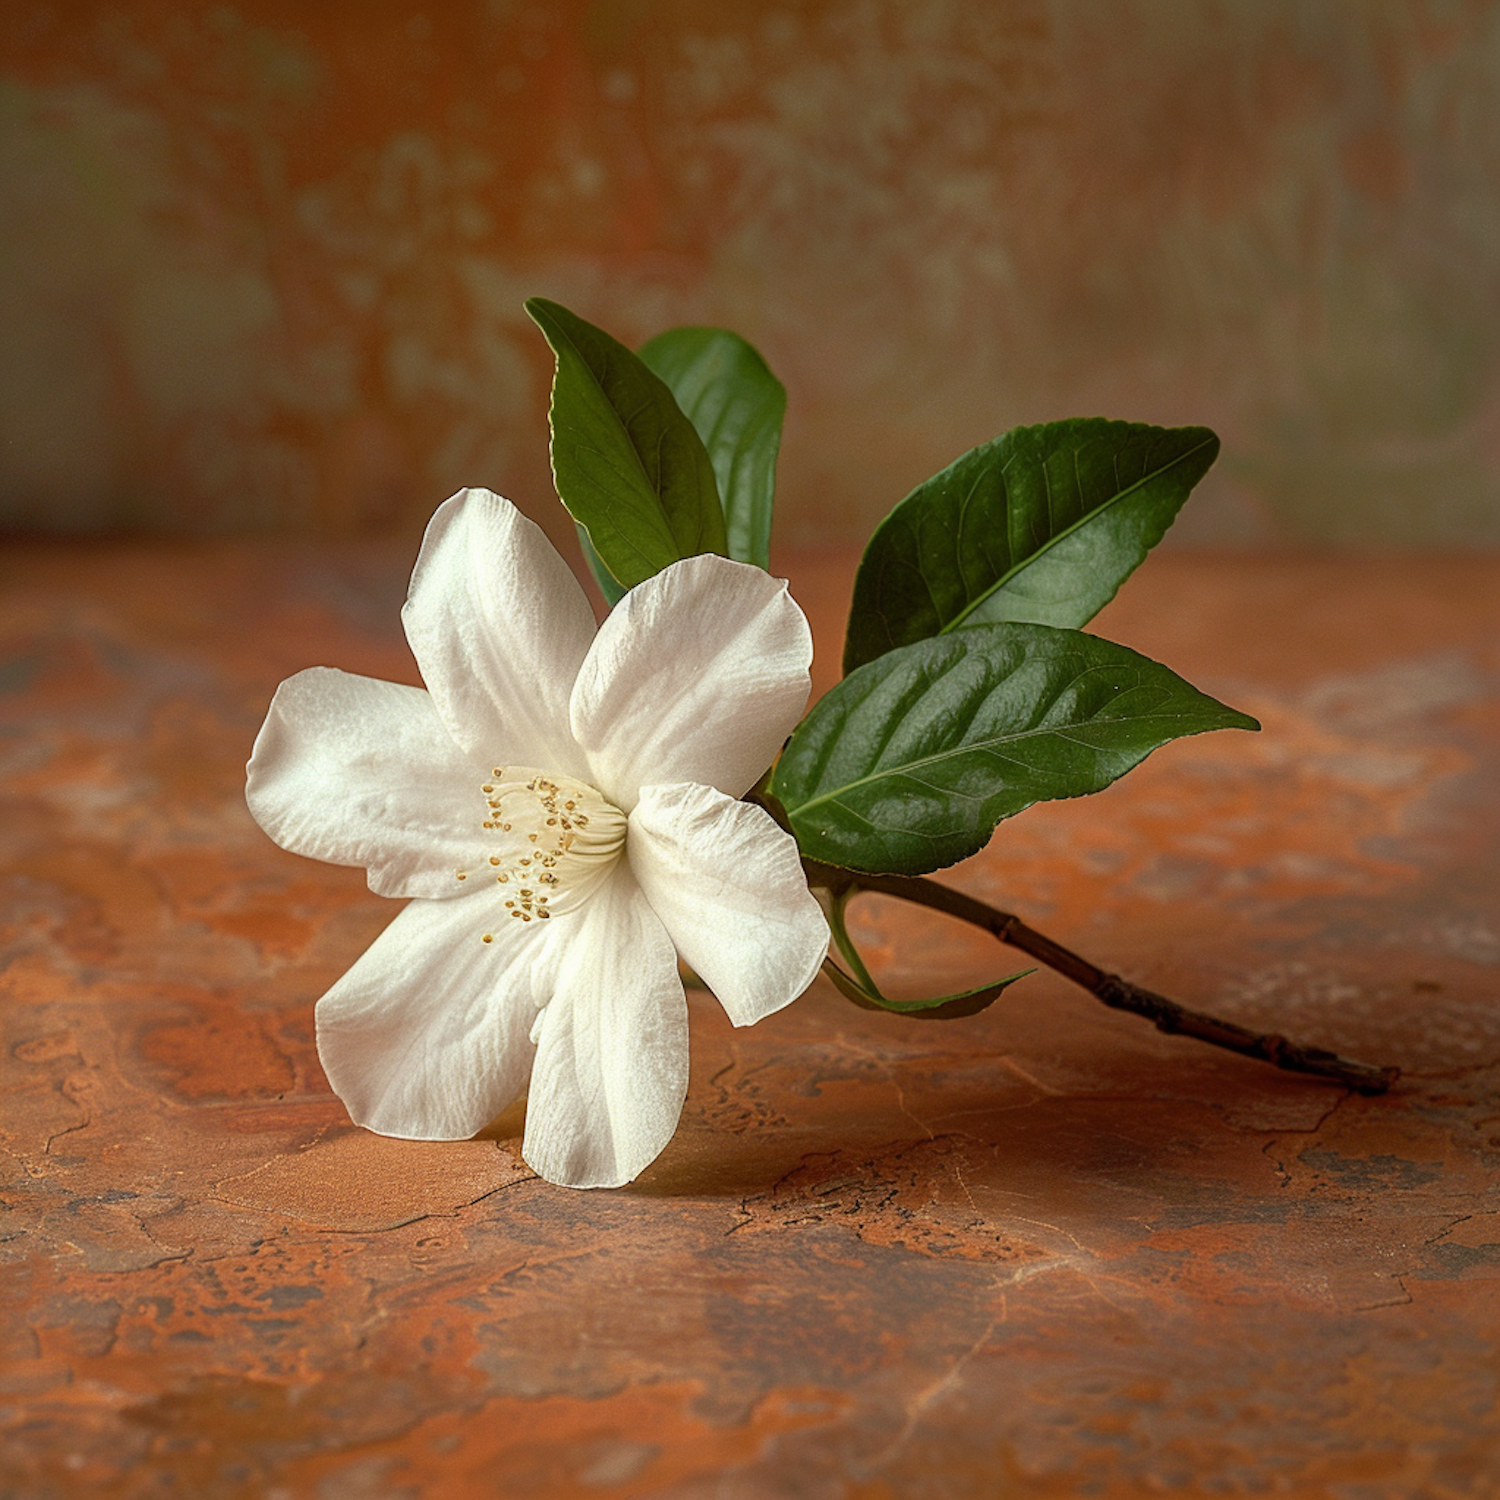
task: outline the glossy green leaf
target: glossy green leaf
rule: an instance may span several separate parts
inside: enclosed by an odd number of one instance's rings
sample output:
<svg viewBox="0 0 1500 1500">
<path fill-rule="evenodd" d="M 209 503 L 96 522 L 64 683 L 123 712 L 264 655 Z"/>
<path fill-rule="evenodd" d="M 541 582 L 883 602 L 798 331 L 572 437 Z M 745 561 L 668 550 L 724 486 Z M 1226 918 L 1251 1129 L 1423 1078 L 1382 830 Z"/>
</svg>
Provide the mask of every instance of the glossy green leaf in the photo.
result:
<svg viewBox="0 0 1500 1500">
<path fill-rule="evenodd" d="M 730 557 L 768 569 L 776 465 L 786 404 L 786 391 L 754 347 L 735 333 L 715 328 L 684 327 L 667 330 L 641 347 L 640 358 L 666 383 L 705 444 L 713 466 L 724 511 Z"/>
<path fill-rule="evenodd" d="M 981 849 L 999 821 L 1039 801 L 1098 792 L 1169 740 L 1218 728 L 1259 728 L 1257 722 L 1201 693 L 1169 669 L 1125 647 L 1073 630 L 1026 624 L 977 626 L 898 648 L 856 670 L 819 701 L 795 731 L 778 763 L 771 787 L 805 856 L 852 870 L 920 874 L 949 865 Z"/>
<path fill-rule="evenodd" d="M 991 1005 L 1009 985 L 1036 971 L 1032 969 L 1023 970 L 994 982 L 952 995 L 914 1000 L 897 1000 L 886 996 L 872 986 L 867 986 L 847 973 L 831 960 L 824 960 L 823 971 L 842 995 L 864 1008 L 885 1011 L 921 1019 L 957 1019 L 975 1014 Z"/>
<path fill-rule="evenodd" d="M 629 348 L 557 303 L 534 297 L 524 305 L 557 356 L 550 411 L 552 467 L 558 494 L 612 576 L 625 588 L 632 587 L 679 559 L 704 552 L 727 553 L 723 516 L 711 462 L 700 438 L 666 386 Z"/>
<path fill-rule="evenodd" d="M 1013 430 L 965 455 L 916 489 L 893 510 L 872 536 L 857 574 L 845 647 L 846 673 L 898 646 L 972 626 L 1010 621 L 1079 628 L 1094 616 L 1165 533 L 1190 491 L 1215 460 L 1220 442 L 1207 427 L 1163 428 L 1097 419 L 1075 419 Z"/>
</svg>

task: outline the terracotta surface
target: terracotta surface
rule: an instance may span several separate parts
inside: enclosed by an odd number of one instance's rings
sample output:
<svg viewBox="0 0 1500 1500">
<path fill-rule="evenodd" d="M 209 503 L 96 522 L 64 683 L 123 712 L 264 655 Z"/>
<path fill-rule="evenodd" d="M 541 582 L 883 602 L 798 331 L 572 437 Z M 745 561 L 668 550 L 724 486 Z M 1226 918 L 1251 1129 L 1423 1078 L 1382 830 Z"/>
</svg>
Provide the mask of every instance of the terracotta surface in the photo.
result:
<svg viewBox="0 0 1500 1500">
<path fill-rule="evenodd" d="M 1500 1495 L 1500 1004 L 1500 562 L 1160 558 L 1100 624 L 1264 719 L 1265 731 L 1171 745 L 1106 795 L 1025 813 L 952 880 L 1026 915 L 1091 956 L 1180 999 L 1408 1071 L 1395 1094 L 1368 1100 L 1162 1036 L 1041 975 L 967 1022 L 923 1023 L 857 1011 L 821 983 L 788 1013 L 735 1033 L 706 994 L 693 997 L 693 1083 L 679 1136 L 640 1182 L 623 1192 L 569 1193 L 534 1180 L 517 1157 L 518 1112 L 458 1146 L 389 1142 L 350 1128 L 312 1050 L 312 1003 L 392 914 L 358 875 L 281 854 L 252 825 L 241 804 L 241 764 L 275 683 L 312 662 L 411 678 L 396 624 L 407 552 L 280 546 L 10 549 L 3 560 L 4 972 L 4 1495 L 8 1497 L 799 1497 L 851 1500 L 1272 1495 L 1317 1500 Z M 983 978 L 1016 965 L 981 938 L 872 904 L 860 926 L 896 988 Z M 848 561 L 791 558 L 788 571 L 816 622 L 825 679 L 836 659 Z"/>
</svg>

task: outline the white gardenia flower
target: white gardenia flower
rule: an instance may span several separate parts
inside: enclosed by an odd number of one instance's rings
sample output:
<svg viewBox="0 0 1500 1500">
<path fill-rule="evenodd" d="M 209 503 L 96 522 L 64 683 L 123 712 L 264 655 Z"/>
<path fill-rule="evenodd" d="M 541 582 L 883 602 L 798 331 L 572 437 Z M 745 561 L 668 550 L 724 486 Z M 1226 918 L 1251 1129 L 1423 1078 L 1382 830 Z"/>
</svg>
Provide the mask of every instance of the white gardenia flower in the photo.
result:
<svg viewBox="0 0 1500 1500">
<path fill-rule="evenodd" d="M 471 1137 L 529 1086 L 523 1157 L 544 1179 L 571 1186 L 616 1186 L 631 1180 L 663 1150 L 679 1119 L 688 1073 L 687 1005 L 675 962 L 679 952 L 715 993 L 735 1025 L 749 1025 L 790 1003 L 810 985 L 827 950 L 826 920 L 808 889 L 794 841 L 759 807 L 737 800 L 764 772 L 801 715 L 810 689 L 811 631 L 783 583 L 752 567 L 707 554 L 678 562 L 629 592 L 598 630 L 584 591 L 540 529 L 499 496 L 473 488 L 452 497 L 430 521 L 402 615 L 427 691 L 318 667 L 280 686 L 248 764 L 247 800 L 254 819 L 286 850 L 367 870 L 371 890 L 410 902 L 317 1006 L 317 1049 L 330 1082 L 356 1122 L 384 1135 L 435 1141 Z"/>
</svg>

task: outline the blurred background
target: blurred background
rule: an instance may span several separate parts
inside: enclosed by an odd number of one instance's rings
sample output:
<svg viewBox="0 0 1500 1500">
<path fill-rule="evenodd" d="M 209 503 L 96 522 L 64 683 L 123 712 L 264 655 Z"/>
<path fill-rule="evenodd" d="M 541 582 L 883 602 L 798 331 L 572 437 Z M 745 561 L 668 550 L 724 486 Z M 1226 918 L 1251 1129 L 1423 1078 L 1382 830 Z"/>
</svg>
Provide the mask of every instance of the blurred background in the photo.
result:
<svg viewBox="0 0 1500 1500">
<path fill-rule="evenodd" d="M 1500 543 L 1500 5 L 1460 0 L 717 0 L 415 0 L 26 2 L 7 14 L 0 67 L 0 530 L 38 535 L 414 534 L 439 500 L 464 483 L 501 489 L 562 538 L 545 455 L 550 354 L 520 308 L 528 294 L 555 297 L 634 344 L 673 323 L 725 324 L 755 341 L 790 390 L 777 540 L 799 547 L 858 541 L 915 482 L 1011 425 L 1077 414 L 1215 426 L 1225 453 L 1173 535 L 1211 545 L 1473 546 Z"/>
</svg>

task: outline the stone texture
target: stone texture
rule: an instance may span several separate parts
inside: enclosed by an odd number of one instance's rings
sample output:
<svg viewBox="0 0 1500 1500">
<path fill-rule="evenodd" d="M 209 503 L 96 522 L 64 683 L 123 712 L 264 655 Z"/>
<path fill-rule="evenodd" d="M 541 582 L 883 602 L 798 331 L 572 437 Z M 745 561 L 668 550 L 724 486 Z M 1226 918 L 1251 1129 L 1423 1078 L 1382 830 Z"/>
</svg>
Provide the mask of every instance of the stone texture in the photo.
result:
<svg viewBox="0 0 1500 1500">
<path fill-rule="evenodd" d="M 601 1497 L 1018 1500 L 1275 1495 L 1301 1500 L 1454 1499 L 1500 1493 L 1500 1005 L 1500 564 L 1484 560 L 1153 559 L 1098 625 L 1262 718 L 1266 731 L 1172 745 L 1103 796 L 1030 810 L 948 879 L 1021 913 L 1097 960 L 1196 1005 L 1408 1070 L 1391 1096 L 1367 1100 L 1161 1035 L 1040 974 L 976 1019 L 928 1024 L 855 1010 L 821 982 L 791 1010 L 737 1033 L 706 994 L 692 996 L 693 1081 L 680 1133 L 629 1190 L 576 1194 L 538 1182 L 518 1159 L 519 1108 L 469 1144 L 393 1143 L 353 1129 L 319 1073 L 311 1033 L 313 1001 L 392 914 L 358 875 L 281 854 L 243 812 L 241 765 L 275 683 L 314 662 L 413 680 L 395 618 L 410 557 L 401 550 L 270 545 L 11 547 L 0 564 L 4 1091 L 0 1494 L 9 1497 Z M 976 934 L 863 897 L 855 924 L 897 993 L 974 981 L 1017 965 Z M 820 687 L 832 680 L 851 559 L 786 559 L 818 634 Z"/>
</svg>

